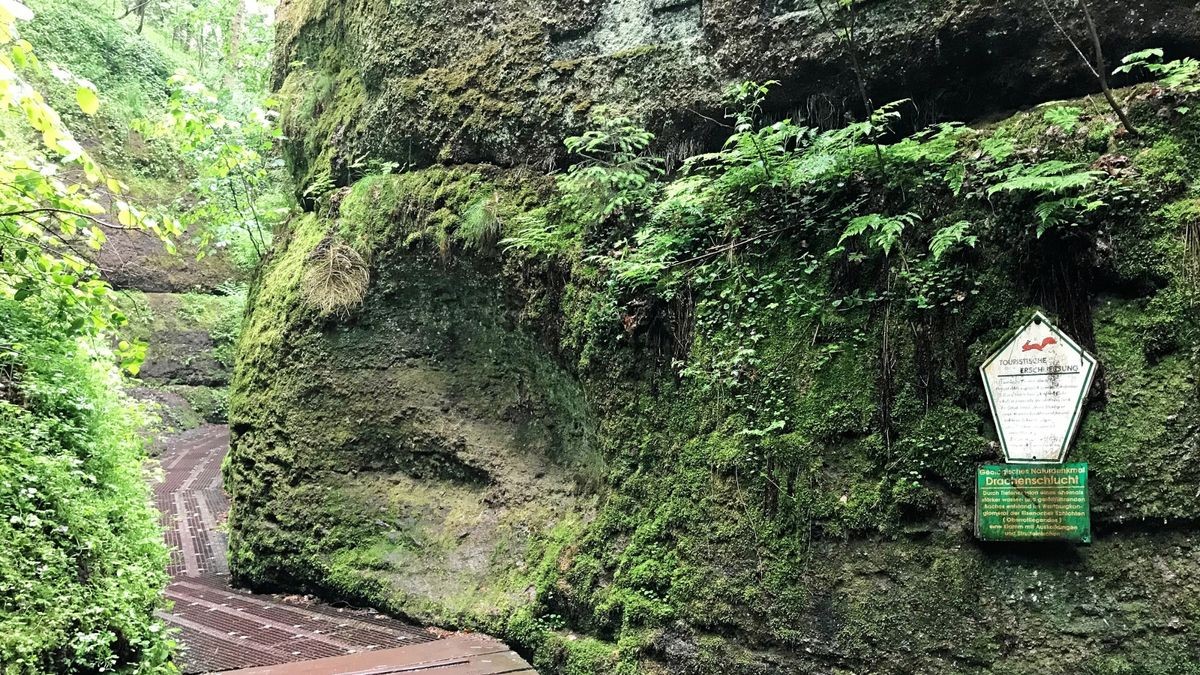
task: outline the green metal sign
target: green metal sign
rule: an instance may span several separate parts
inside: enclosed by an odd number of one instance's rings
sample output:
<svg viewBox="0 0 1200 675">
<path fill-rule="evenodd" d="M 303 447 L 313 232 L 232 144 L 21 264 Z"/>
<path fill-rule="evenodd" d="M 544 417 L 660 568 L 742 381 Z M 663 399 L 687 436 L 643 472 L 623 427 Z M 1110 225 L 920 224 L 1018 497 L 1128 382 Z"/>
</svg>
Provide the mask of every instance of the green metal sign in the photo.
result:
<svg viewBox="0 0 1200 675">
<path fill-rule="evenodd" d="M 986 541 L 1032 541 L 1061 540 L 1085 543 L 1091 543 L 1090 508 L 1087 484 L 1088 463 L 1066 463 L 1057 465 L 1031 464 L 980 465 L 977 470 L 976 515 L 976 537 Z"/>
</svg>

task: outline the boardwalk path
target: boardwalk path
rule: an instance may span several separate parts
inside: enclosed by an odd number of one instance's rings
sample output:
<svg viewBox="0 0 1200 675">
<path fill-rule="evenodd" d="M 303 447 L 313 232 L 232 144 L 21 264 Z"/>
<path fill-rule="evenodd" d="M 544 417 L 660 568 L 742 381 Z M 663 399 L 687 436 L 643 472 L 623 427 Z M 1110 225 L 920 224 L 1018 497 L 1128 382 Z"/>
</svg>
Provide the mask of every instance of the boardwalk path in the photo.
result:
<svg viewBox="0 0 1200 675">
<path fill-rule="evenodd" d="M 184 648 L 180 661 L 185 674 L 246 669 L 245 675 L 405 673 L 417 671 L 431 675 L 495 675 L 503 673 L 534 674 L 533 669 L 501 643 L 483 636 L 457 635 L 441 638 L 430 632 L 370 611 L 338 608 L 323 604 L 288 602 L 280 598 L 232 589 L 228 584 L 227 542 L 219 527 L 230 507 L 221 486 L 220 467 L 228 447 L 228 429 L 212 424 L 167 439 L 161 462 L 166 477 L 155 489 L 155 498 L 163 519 L 166 540 L 172 551 L 168 596 L 174 603 L 173 611 L 160 616 L 180 630 L 179 639 Z"/>
</svg>

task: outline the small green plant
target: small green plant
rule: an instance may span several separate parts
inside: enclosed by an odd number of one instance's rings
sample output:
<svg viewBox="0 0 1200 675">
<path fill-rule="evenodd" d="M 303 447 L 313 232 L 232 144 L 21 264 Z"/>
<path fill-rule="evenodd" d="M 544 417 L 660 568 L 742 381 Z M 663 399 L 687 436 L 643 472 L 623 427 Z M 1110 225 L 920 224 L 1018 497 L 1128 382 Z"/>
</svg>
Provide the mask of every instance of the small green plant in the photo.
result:
<svg viewBox="0 0 1200 675">
<path fill-rule="evenodd" d="M 599 127 L 578 136 L 566 139 L 565 144 L 570 153 L 580 158 L 558 182 L 568 219 L 585 231 L 610 218 L 629 216 L 638 207 L 645 204 L 653 190 L 652 179 L 663 173 L 662 159 L 645 155 L 654 135 L 623 117 L 607 118 L 596 118 Z"/>
<path fill-rule="evenodd" d="M 930 240 L 930 255 L 935 262 L 939 261 L 948 253 L 961 246 L 974 248 L 978 240 L 977 236 L 969 234 L 971 223 L 963 220 L 939 229 Z"/>
<path fill-rule="evenodd" d="M 460 240 L 482 252 L 491 252 L 502 239 L 504 224 L 500 217 L 500 193 L 494 192 L 472 202 L 463 213 L 458 227 L 455 233 Z"/>
<path fill-rule="evenodd" d="M 1033 210 L 1038 221 L 1036 233 L 1039 238 L 1052 228 L 1069 223 L 1080 216 L 1097 210 L 1106 204 L 1093 188 L 1105 174 L 1101 171 L 1085 169 L 1081 164 L 1058 160 L 1049 160 L 1032 166 L 1018 164 L 992 173 L 990 177 L 999 180 L 988 188 L 986 193 L 989 198 L 1002 192 L 1029 195 L 1039 199 Z"/>
<path fill-rule="evenodd" d="M 1164 50 L 1160 48 L 1152 48 L 1130 54 L 1122 59 L 1122 65 L 1115 69 L 1114 73 L 1131 73 L 1139 69 L 1143 69 L 1155 76 L 1158 83 L 1167 90 L 1182 94 L 1194 94 L 1200 91 L 1200 61 L 1189 57 L 1171 61 L 1164 61 Z"/>
<path fill-rule="evenodd" d="M 1081 108 L 1074 106 L 1053 106 L 1045 111 L 1043 115 L 1046 122 L 1057 127 L 1067 134 L 1072 134 L 1080 126 L 1080 119 L 1083 113 Z"/>
<path fill-rule="evenodd" d="M 869 245 L 881 251 L 888 257 L 900 241 L 905 229 L 920 221 L 920 217 L 914 213 L 908 213 L 892 216 L 877 213 L 873 213 L 853 218 L 841 235 L 838 241 L 839 245 L 849 240 L 865 234 Z"/>
</svg>

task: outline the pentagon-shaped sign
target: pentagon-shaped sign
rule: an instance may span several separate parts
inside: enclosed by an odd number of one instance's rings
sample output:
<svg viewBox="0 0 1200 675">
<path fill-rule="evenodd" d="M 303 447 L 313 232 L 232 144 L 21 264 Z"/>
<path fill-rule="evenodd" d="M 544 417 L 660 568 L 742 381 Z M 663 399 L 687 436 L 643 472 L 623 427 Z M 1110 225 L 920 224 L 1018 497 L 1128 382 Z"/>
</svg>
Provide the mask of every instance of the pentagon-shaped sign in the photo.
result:
<svg viewBox="0 0 1200 675">
<path fill-rule="evenodd" d="M 1026 463 L 1059 463 L 1063 461 L 1080 421 L 1084 400 L 1092 384 L 1098 361 L 1054 326 L 1040 311 L 1008 341 L 982 364 L 980 369 L 1006 461 Z"/>
</svg>

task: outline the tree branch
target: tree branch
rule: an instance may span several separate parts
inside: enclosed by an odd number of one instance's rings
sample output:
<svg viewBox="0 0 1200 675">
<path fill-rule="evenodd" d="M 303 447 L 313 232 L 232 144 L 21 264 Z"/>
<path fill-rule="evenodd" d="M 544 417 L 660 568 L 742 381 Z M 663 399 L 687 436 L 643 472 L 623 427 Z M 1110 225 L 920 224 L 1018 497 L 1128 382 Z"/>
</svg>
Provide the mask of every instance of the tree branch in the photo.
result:
<svg viewBox="0 0 1200 675">
<path fill-rule="evenodd" d="M 1135 137 L 1139 135 L 1124 109 L 1116 100 L 1112 93 L 1107 80 L 1107 69 L 1097 29 L 1087 4 L 1085 0 L 1077 0 L 1084 15 L 1095 54 L 1097 75 L 1103 93 L 1107 101 L 1119 118 L 1122 124 L 1130 134 Z"/>
<path fill-rule="evenodd" d="M 152 0 L 143 0 L 142 2 L 129 6 L 123 15 L 116 17 L 118 20 L 123 19 L 149 5 Z"/>
<path fill-rule="evenodd" d="M 126 231 L 141 231 L 142 228 L 134 227 L 128 227 L 112 224 L 99 219 L 92 215 L 65 209 L 45 207 L 27 209 L 5 212 L 0 212 L 0 218 L 7 217 L 15 217 L 28 216 L 40 213 L 46 213 L 54 215 L 67 215 L 82 218 L 98 226 L 106 229 Z"/>
</svg>

